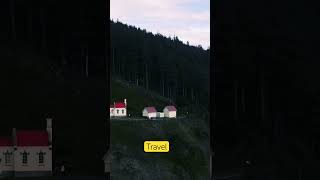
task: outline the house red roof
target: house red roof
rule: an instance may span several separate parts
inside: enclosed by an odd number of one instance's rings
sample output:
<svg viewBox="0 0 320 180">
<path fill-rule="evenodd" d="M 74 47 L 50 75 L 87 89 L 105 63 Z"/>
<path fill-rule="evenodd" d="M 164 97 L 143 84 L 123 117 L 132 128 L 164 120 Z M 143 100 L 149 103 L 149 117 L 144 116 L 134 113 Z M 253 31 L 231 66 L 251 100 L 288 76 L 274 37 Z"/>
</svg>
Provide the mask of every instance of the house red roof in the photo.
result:
<svg viewBox="0 0 320 180">
<path fill-rule="evenodd" d="M 19 130 L 21 131 L 17 131 L 16 134 L 17 146 L 48 146 L 49 144 L 48 139 L 48 135 L 47 131 L 41 130 Z"/>
<path fill-rule="evenodd" d="M 0 137 L 0 146 L 12 146 L 13 145 L 12 140 L 12 138 L 10 137 Z"/>
<path fill-rule="evenodd" d="M 118 108 L 125 108 L 126 107 L 125 103 L 119 102 L 117 103 L 114 104 L 116 105 L 110 105 L 110 108 L 115 108 L 113 107 Z"/>
<path fill-rule="evenodd" d="M 166 106 L 165 108 L 169 110 L 167 111 L 176 111 L 178 110 L 174 107 L 176 106 Z"/>
<path fill-rule="evenodd" d="M 145 109 L 146 109 L 148 113 L 153 113 L 158 111 L 154 108 L 156 107 L 145 107 Z"/>
<path fill-rule="evenodd" d="M 125 108 L 126 107 L 125 103 L 115 103 L 115 108 Z"/>
</svg>

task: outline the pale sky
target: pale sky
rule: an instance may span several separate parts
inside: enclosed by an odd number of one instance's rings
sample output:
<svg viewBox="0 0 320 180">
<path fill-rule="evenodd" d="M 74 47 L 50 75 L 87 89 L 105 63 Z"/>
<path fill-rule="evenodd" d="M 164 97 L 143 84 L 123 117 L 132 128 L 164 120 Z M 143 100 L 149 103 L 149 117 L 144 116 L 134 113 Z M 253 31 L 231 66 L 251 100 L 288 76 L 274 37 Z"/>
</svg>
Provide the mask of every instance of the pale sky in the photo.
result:
<svg viewBox="0 0 320 180">
<path fill-rule="evenodd" d="M 179 39 L 185 43 L 189 40 L 189 44 L 195 46 L 200 45 L 206 50 L 210 45 L 210 0 L 110 0 L 110 18 L 115 21 L 118 20 L 126 24 L 141 28 L 153 33 L 159 33 L 168 37 L 178 36 Z"/>
</svg>

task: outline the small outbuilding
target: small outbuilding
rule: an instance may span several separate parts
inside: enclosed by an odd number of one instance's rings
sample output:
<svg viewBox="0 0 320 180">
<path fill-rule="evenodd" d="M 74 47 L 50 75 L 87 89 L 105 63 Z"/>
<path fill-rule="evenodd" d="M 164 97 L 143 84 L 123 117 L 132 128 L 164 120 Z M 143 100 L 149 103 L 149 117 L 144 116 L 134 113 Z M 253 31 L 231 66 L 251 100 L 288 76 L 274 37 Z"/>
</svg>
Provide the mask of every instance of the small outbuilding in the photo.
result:
<svg viewBox="0 0 320 180">
<path fill-rule="evenodd" d="M 159 118 L 163 118 L 164 117 L 164 113 L 162 112 L 157 112 L 156 117 Z"/>
<path fill-rule="evenodd" d="M 169 118 L 176 118 L 177 112 L 177 108 L 176 110 L 175 106 L 170 105 L 172 106 L 167 106 L 163 109 L 164 117 Z"/>
<path fill-rule="evenodd" d="M 157 117 L 157 109 L 156 111 L 155 107 L 145 107 L 142 112 L 142 116 L 145 117 L 149 118 L 149 119 Z"/>
</svg>

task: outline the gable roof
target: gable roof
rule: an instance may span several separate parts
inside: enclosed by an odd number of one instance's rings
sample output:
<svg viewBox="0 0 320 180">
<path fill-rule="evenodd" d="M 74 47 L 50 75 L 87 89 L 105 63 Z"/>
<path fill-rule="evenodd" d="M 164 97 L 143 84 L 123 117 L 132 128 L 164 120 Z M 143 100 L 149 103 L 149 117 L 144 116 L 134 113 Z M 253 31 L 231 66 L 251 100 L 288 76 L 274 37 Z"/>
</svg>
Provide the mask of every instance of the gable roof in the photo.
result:
<svg viewBox="0 0 320 180">
<path fill-rule="evenodd" d="M 11 137 L 1 136 L 0 139 L 0 146 L 13 146 L 12 138 Z"/>
<path fill-rule="evenodd" d="M 16 132 L 16 138 L 17 146 L 48 146 L 49 144 L 48 135 L 47 131 L 43 130 L 20 130 Z"/>
<path fill-rule="evenodd" d="M 115 103 L 115 108 L 125 108 L 126 107 L 125 103 Z"/>
<path fill-rule="evenodd" d="M 153 113 L 158 111 L 154 108 L 156 107 L 145 107 L 144 110 L 145 110 L 149 113 Z"/>
<path fill-rule="evenodd" d="M 178 110 L 174 107 L 176 106 L 174 106 L 170 105 L 172 106 L 167 106 L 163 109 L 168 109 L 168 111 L 176 111 Z"/>
<path fill-rule="evenodd" d="M 119 102 L 117 103 L 113 104 L 115 105 L 110 105 L 110 108 L 125 108 L 126 107 L 125 103 Z"/>
</svg>

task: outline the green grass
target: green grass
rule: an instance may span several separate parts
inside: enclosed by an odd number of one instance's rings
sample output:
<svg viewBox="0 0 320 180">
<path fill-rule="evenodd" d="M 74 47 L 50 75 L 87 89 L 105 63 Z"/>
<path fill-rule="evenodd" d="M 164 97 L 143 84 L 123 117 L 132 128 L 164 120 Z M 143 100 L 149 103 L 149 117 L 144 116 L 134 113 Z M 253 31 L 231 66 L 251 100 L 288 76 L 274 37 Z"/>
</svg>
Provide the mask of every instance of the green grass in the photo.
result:
<svg viewBox="0 0 320 180">
<path fill-rule="evenodd" d="M 207 173 L 206 169 L 208 168 L 208 155 L 200 147 L 206 146 L 205 142 L 209 139 L 200 139 L 196 136 L 193 133 L 192 127 L 185 127 L 188 129 L 181 130 L 181 124 L 178 120 L 150 121 L 141 121 L 133 122 L 127 121 L 111 122 L 111 146 L 123 146 L 127 147 L 127 150 L 121 153 L 122 158 L 127 157 L 138 159 L 143 164 L 152 164 L 153 161 L 159 164 L 166 164 L 183 169 L 191 176 L 202 176 Z M 143 142 L 146 140 L 169 140 L 171 149 L 169 153 L 143 153 Z M 170 170 L 173 174 L 175 170 L 174 168 Z M 190 139 L 191 136 L 196 139 Z M 185 134 L 189 132 L 189 135 Z"/>
</svg>

